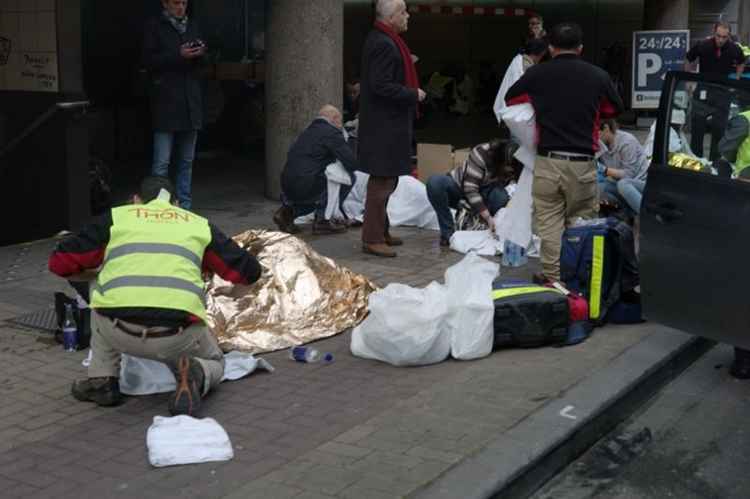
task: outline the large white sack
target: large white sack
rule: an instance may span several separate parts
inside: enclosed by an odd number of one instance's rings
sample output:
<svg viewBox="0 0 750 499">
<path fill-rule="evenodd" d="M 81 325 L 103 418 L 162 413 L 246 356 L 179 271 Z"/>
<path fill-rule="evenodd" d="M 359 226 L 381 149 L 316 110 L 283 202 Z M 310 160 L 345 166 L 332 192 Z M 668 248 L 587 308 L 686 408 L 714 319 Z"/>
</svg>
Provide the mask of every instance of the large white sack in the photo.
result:
<svg viewBox="0 0 750 499">
<path fill-rule="evenodd" d="M 501 239 L 507 239 L 521 247 L 528 248 L 532 239 L 532 225 L 533 203 L 532 193 L 533 177 L 533 167 L 531 168 L 524 166 L 514 195 L 507 206 L 501 220 L 496 220 L 496 230 Z"/>
<path fill-rule="evenodd" d="M 369 314 L 365 320 L 352 331 L 351 351 L 354 356 L 377 360 L 398 366 L 423 365 L 441 362 L 449 356 L 451 347 L 451 340 L 444 317 L 447 313 L 446 288 L 438 283 L 432 282 L 426 288 L 418 289 L 401 284 L 391 284 L 383 289 L 371 294 L 369 298 Z"/>
<path fill-rule="evenodd" d="M 501 254 L 503 249 L 502 241 L 493 235 L 490 230 L 478 230 L 474 231 L 457 231 L 453 233 L 450 239 L 450 248 L 455 251 L 460 253 L 467 254 L 472 252 L 484 256 L 495 256 Z"/>
<path fill-rule="evenodd" d="M 483 258 L 474 253 L 470 253 L 462 261 L 446 270 L 445 280 L 449 298 L 447 321 L 451 337 L 451 354 L 455 359 L 470 360 L 487 356 L 492 352 L 494 333 L 493 329 L 494 307 L 492 296 L 492 284 L 499 273 L 499 265 Z"/>
<path fill-rule="evenodd" d="M 502 112 L 502 119 L 508 127 L 513 138 L 520 142 L 520 147 L 514 156 L 526 166 L 533 169 L 533 161 L 536 154 L 537 133 L 534 107 L 528 103 L 524 103 L 506 107 Z"/>
<path fill-rule="evenodd" d="M 433 230 L 439 230 L 436 214 L 427 197 L 426 187 L 421 181 L 411 176 L 399 176 L 399 181 L 396 189 L 390 198 L 387 209 L 389 220 L 391 226 L 413 226 Z M 352 191 L 344 202 L 344 209 L 349 217 L 361 221 L 363 217 L 366 198 L 367 183 L 370 175 L 357 171 L 355 185 Z"/>
</svg>

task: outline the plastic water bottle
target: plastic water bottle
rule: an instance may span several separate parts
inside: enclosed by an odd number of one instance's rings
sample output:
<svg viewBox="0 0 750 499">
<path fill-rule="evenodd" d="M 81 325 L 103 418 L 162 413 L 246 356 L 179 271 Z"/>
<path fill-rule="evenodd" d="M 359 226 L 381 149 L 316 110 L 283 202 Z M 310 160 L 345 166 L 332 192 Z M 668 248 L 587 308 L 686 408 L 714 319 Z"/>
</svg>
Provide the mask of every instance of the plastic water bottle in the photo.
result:
<svg viewBox="0 0 750 499">
<path fill-rule="evenodd" d="M 78 345 L 78 329 L 74 318 L 71 304 L 65 304 L 65 319 L 62 327 L 63 339 L 63 344 L 65 352 L 76 352 Z"/>
<path fill-rule="evenodd" d="M 506 239 L 504 243 L 504 246 L 502 258 L 502 265 L 509 267 L 517 267 L 525 265 L 528 263 L 528 259 L 525 248 Z"/>
<path fill-rule="evenodd" d="M 333 355 L 330 353 L 321 354 L 321 352 L 313 348 L 301 346 L 302 347 L 294 347 L 290 349 L 290 359 L 298 362 L 307 363 L 315 363 L 321 360 L 325 363 L 329 363 L 333 362 Z"/>
</svg>

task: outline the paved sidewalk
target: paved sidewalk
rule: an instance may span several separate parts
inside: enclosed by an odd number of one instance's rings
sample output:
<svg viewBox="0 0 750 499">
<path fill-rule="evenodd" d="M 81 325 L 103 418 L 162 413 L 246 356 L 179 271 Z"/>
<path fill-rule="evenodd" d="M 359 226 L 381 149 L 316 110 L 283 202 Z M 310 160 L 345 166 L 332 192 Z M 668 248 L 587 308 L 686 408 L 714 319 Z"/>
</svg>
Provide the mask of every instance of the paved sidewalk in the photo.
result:
<svg viewBox="0 0 750 499">
<path fill-rule="evenodd" d="M 0 249 L 0 397 L 0 487 L 3 497 L 264 498 L 382 498 L 407 496 L 482 450 L 485 446 L 626 352 L 663 331 L 657 326 L 604 327 L 588 341 L 575 347 L 500 351 L 484 359 L 470 362 L 450 361 L 429 367 L 399 368 L 350 356 L 348 332 L 320 342 L 320 348 L 336 355 L 334 365 L 302 365 L 287 360 L 285 351 L 265 355 L 277 370 L 223 385 L 206 400 L 205 415 L 215 418 L 228 431 L 236 453 L 234 461 L 156 470 L 147 463 L 145 433 L 155 415 L 167 415 L 165 395 L 130 398 L 125 405 L 110 410 L 75 401 L 69 393 L 71 380 L 85 375 L 82 353 L 66 353 L 45 334 L 19 329 L 1 321 L 50 307 L 53 290 L 64 290 L 66 284 L 46 273 L 46 257 L 54 242 L 44 241 Z M 361 254 L 358 229 L 338 236 L 312 237 L 308 227 L 302 236 L 320 252 L 384 285 L 394 281 L 421 287 L 441 275 L 462 256 L 438 247 L 436 232 L 400 227 L 393 231 L 407 242 L 396 259 L 380 259 Z M 276 204 L 262 199 L 260 182 L 218 182 L 196 174 L 196 211 L 209 217 L 230 234 L 250 228 L 267 227 Z M 528 278 L 538 262 L 533 259 L 529 266 L 503 275 Z"/>
</svg>

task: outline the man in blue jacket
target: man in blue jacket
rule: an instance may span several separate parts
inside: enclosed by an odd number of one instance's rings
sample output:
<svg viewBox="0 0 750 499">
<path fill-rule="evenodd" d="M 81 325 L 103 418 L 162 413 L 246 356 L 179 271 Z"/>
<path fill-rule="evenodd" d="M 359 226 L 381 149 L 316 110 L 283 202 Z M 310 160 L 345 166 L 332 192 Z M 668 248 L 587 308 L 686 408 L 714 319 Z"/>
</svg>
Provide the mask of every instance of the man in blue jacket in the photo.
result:
<svg viewBox="0 0 750 499">
<path fill-rule="evenodd" d="M 326 168 L 338 160 L 350 175 L 351 185 L 341 185 L 339 199 L 342 204 L 354 185 L 355 177 L 353 172 L 358 169 L 358 163 L 353 150 L 347 142 L 343 131 L 342 114 L 337 108 L 331 105 L 325 105 L 320 111 L 317 117 L 300 135 L 288 151 L 287 162 L 282 172 L 282 207 L 274 213 L 273 219 L 281 231 L 291 233 L 299 233 L 299 227 L 294 224 L 295 218 L 314 212 L 313 233 L 318 234 L 340 233 L 346 231 L 346 225 L 333 220 L 326 219 L 325 214 L 328 200 Z"/>
</svg>

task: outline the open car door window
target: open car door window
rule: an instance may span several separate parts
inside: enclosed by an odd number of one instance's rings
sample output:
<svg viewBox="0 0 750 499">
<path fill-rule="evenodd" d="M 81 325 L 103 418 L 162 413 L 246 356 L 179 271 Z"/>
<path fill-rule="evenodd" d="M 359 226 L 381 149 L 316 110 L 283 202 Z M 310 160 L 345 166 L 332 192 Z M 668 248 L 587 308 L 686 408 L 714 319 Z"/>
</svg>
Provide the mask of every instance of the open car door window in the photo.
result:
<svg viewBox="0 0 750 499">
<path fill-rule="evenodd" d="M 747 287 L 750 282 L 750 137 L 750 82 L 711 77 L 692 73 L 674 72 L 667 75 L 661 99 L 653 155 L 641 209 L 641 235 L 640 256 L 642 296 L 647 319 L 715 340 L 750 349 L 750 294 Z"/>
</svg>

